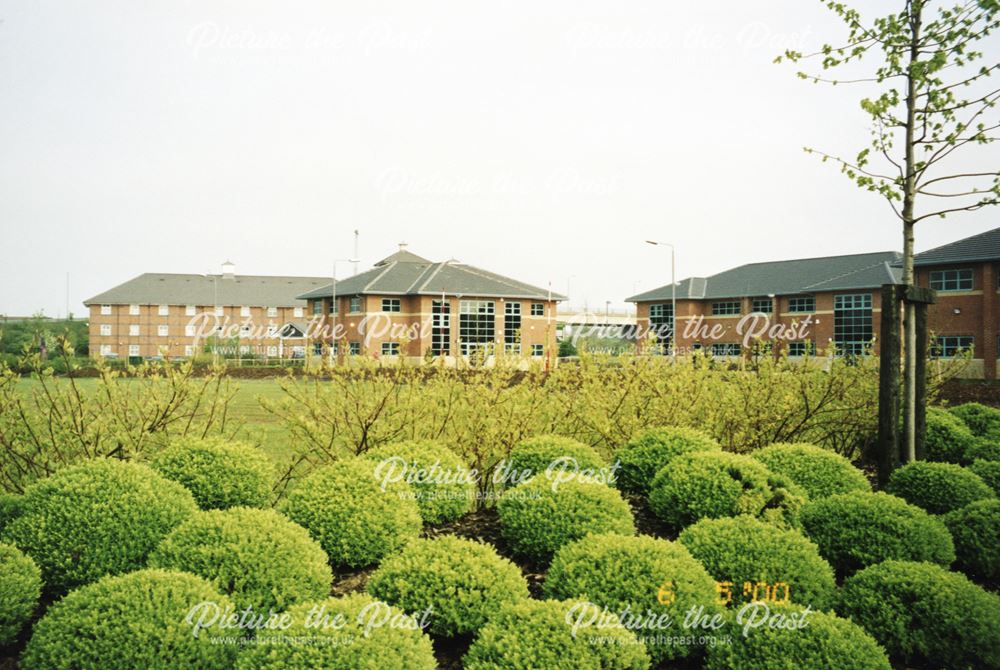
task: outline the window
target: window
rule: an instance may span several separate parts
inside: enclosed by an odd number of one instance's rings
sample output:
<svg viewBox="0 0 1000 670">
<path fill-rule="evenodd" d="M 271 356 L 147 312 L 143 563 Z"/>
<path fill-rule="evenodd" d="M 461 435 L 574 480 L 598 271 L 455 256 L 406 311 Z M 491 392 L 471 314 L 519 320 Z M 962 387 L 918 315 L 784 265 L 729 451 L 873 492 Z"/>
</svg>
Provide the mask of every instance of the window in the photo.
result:
<svg viewBox="0 0 1000 670">
<path fill-rule="evenodd" d="M 185 336 L 190 337 L 194 337 L 196 332 L 195 327 L 192 325 L 186 325 L 185 328 Z"/>
<path fill-rule="evenodd" d="M 128 350 L 130 357 L 136 357 L 140 356 L 140 346 L 137 344 L 130 344 Z"/>
<path fill-rule="evenodd" d="M 504 336 L 505 350 L 507 353 L 520 354 L 521 350 L 520 334 L 521 328 L 521 302 L 505 302 L 504 325 Z"/>
<path fill-rule="evenodd" d="M 534 357 L 542 357 L 544 354 L 544 345 L 540 344 L 531 344 L 531 355 Z"/>
<path fill-rule="evenodd" d="M 135 337 L 140 335 L 140 326 L 136 324 L 130 324 L 129 327 L 129 336 Z"/>
<path fill-rule="evenodd" d="M 361 351 L 361 346 L 360 342 L 355 341 L 349 343 L 349 354 L 353 356 L 360 355 Z"/>
<path fill-rule="evenodd" d="M 251 326 L 247 325 L 241 325 L 239 333 L 240 337 L 249 337 L 251 334 Z"/>
<path fill-rule="evenodd" d="M 450 328 L 450 303 L 446 301 L 434 300 L 432 303 L 432 324 L 431 351 L 432 355 L 450 355 L 450 350 L 451 331 Z"/>
<path fill-rule="evenodd" d="M 754 298 L 752 304 L 752 311 L 756 313 L 771 314 L 773 311 L 773 300 L 770 298 Z"/>
<path fill-rule="evenodd" d="M 169 335 L 169 327 L 166 325 L 159 325 L 157 329 L 157 333 L 159 337 L 164 337 Z"/>
<path fill-rule="evenodd" d="M 184 354 L 186 357 L 190 357 L 194 355 L 194 346 L 192 345 L 185 345 L 184 350 Z"/>
<path fill-rule="evenodd" d="M 243 317 L 249 317 L 251 314 L 251 310 L 249 306 L 241 306 L 240 309 L 240 316 Z"/>
<path fill-rule="evenodd" d="M 111 315 L 112 313 L 112 309 L 111 305 L 101 305 L 100 308 L 100 314 L 103 315 Z"/>
<path fill-rule="evenodd" d="M 712 303 L 712 316 L 722 316 L 739 315 L 741 310 L 741 305 L 739 301 L 721 301 Z"/>
<path fill-rule="evenodd" d="M 102 324 L 100 327 L 100 336 L 112 336 L 112 326 L 109 324 Z"/>
<path fill-rule="evenodd" d="M 214 312 L 216 316 L 220 317 L 224 316 L 224 307 L 222 306 L 215 306 L 214 311 Z"/>
<path fill-rule="evenodd" d="M 651 328 L 655 334 L 660 353 L 666 354 L 670 354 L 670 344 L 673 331 L 674 322 L 673 315 L 673 305 L 669 303 L 650 305 L 649 319 Z"/>
<path fill-rule="evenodd" d="M 350 299 L 349 309 L 350 313 L 357 313 L 361 312 L 361 296 L 352 296 Z"/>
<path fill-rule="evenodd" d="M 461 355 L 469 355 L 472 351 L 482 348 L 489 354 L 492 349 L 495 337 L 495 305 L 494 301 L 476 300 L 462 300 L 459 305 L 459 329 L 460 351 Z"/>
<path fill-rule="evenodd" d="M 112 355 L 112 345 L 108 344 L 101 344 L 100 347 L 100 356 L 108 356 Z"/>
<path fill-rule="evenodd" d="M 544 316 L 545 308 L 543 303 L 531 303 L 530 314 L 532 316 Z"/>
<path fill-rule="evenodd" d="M 713 356 L 739 356 L 741 355 L 739 343 L 714 343 L 712 346 L 712 352 Z"/>
<path fill-rule="evenodd" d="M 815 312 L 815 296 L 802 296 L 802 297 L 789 298 L 789 312 L 794 313 L 808 313 Z"/>
<path fill-rule="evenodd" d="M 791 357 L 815 356 L 816 352 L 815 342 L 808 340 L 802 341 L 794 341 L 789 343 L 788 348 L 788 355 Z"/>
<path fill-rule="evenodd" d="M 158 306 L 158 316 L 165 316 L 169 315 L 169 306 L 162 304 Z"/>
<path fill-rule="evenodd" d="M 938 358 L 952 358 L 963 354 L 967 352 L 974 355 L 974 338 L 971 336 L 939 336 L 934 338 L 931 347 L 931 356 Z"/>
<path fill-rule="evenodd" d="M 140 306 L 137 304 L 129 304 L 129 315 L 136 316 L 140 314 Z"/>
<path fill-rule="evenodd" d="M 930 272 L 930 288 L 942 292 L 969 291 L 973 289 L 973 271 L 970 269 L 959 269 L 955 270 L 948 270 L 934 271 Z"/>
<path fill-rule="evenodd" d="M 400 299 L 396 298 L 384 298 L 381 303 L 383 312 L 401 312 L 401 303 Z"/>
<path fill-rule="evenodd" d="M 845 294 L 834 296 L 834 340 L 838 353 L 842 355 L 863 355 L 873 338 L 872 313 L 872 294 Z"/>
<path fill-rule="evenodd" d="M 294 318 L 302 318 L 304 315 L 304 311 L 302 307 L 295 307 L 293 311 Z"/>
<path fill-rule="evenodd" d="M 317 300 L 311 303 L 312 311 L 312 315 L 318 315 L 322 314 L 323 304 L 321 300 Z"/>
<path fill-rule="evenodd" d="M 196 306 L 194 305 L 186 305 L 185 308 L 185 315 L 188 316 L 195 316 L 196 314 Z"/>
<path fill-rule="evenodd" d="M 320 342 L 314 342 L 313 345 L 313 353 L 316 355 L 322 355 L 323 351 L 323 344 Z"/>
<path fill-rule="evenodd" d="M 335 299 L 331 299 L 329 313 L 335 315 L 339 313 L 339 301 L 340 303 L 339 297 Z"/>
<path fill-rule="evenodd" d="M 381 345 L 381 351 L 383 356 L 394 356 L 399 355 L 400 347 L 399 342 L 383 342 Z"/>
<path fill-rule="evenodd" d="M 267 317 L 273 318 L 278 316 L 278 308 L 276 307 L 268 307 L 267 310 Z"/>
</svg>

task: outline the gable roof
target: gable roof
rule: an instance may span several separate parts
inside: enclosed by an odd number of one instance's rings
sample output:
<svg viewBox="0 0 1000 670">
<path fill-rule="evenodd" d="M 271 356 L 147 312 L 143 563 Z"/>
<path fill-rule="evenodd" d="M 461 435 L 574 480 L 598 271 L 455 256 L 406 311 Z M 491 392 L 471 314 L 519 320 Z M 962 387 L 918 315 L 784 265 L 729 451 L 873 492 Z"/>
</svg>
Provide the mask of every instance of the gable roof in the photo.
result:
<svg viewBox="0 0 1000 670">
<path fill-rule="evenodd" d="M 802 294 L 816 291 L 847 290 L 879 287 L 885 283 L 899 283 L 899 270 L 891 266 L 902 256 L 897 252 L 877 252 L 873 253 L 766 262 L 747 264 L 704 278 L 688 278 L 678 282 L 676 293 L 677 299 L 710 299 Z M 671 299 L 671 284 L 663 286 L 627 298 L 628 303 Z"/>
<path fill-rule="evenodd" d="M 565 296 L 488 271 L 452 260 L 435 263 L 404 250 L 378 262 L 373 268 L 354 276 L 336 281 L 336 295 L 358 295 L 367 294 L 390 295 L 461 295 L 473 297 L 517 298 L 539 300 L 566 300 Z M 299 299 L 312 299 L 330 297 L 333 292 L 333 285 L 328 279 L 324 285 L 299 295 Z"/>
<path fill-rule="evenodd" d="M 155 304 L 207 306 L 216 305 L 264 306 L 271 307 L 297 307 L 306 305 L 305 301 L 295 298 L 299 294 L 331 282 L 329 277 L 238 275 L 231 276 L 190 274 L 144 273 L 109 290 L 85 300 L 83 305 L 100 304 Z"/>
<path fill-rule="evenodd" d="M 995 261 L 1000 260 L 1000 227 L 992 230 L 925 251 L 914 256 L 914 266 L 922 266 L 944 264 Z"/>
</svg>

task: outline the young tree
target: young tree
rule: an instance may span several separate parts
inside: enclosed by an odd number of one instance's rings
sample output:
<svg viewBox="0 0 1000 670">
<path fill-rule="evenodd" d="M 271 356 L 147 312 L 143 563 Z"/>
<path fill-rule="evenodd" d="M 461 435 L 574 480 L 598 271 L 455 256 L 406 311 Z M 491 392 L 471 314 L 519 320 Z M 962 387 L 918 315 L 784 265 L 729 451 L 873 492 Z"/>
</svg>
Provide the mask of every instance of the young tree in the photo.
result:
<svg viewBox="0 0 1000 670">
<path fill-rule="evenodd" d="M 807 148 L 808 152 L 839 164 L 843 173 L 860 187 L 884 197 L 903 225 L 903 284 L 914 284 L 913 251 L 915 225 L 921 221 L 959 212 L 969 212 L 1000 203 L 1000 160 L 975 167 L 987 154 L 981 150 L 1000 136 L 1000 89 L 990 78 L 1000 67 L 995 54 L 984 53 L 990 35 L 1000 26 L 1000 0 L 969 0 L 953 4 L 920 0 L 902 0 L 899 12 L 865 21 L 859 12 L 837 1 L 821 0 L 847 25 L 847 39 L 839 46 L 825 45 L 812 55 L 789 50 L 775 61 L 817 61 L 823 71 L 859 68 L 861 77 L 834 78 L 821 73 L 798 72 L 798 77 L 815 83 L 844 84 L 867 84 L 875 89 L 875 95 L 862 99 L 861 106 L 872 122 L 871 141 L 852 160 Z M 915 460 L 916 376 L 916 313 L 914 303 L 905 304 L 904 427 L 904 461 Z"/>
</svg>

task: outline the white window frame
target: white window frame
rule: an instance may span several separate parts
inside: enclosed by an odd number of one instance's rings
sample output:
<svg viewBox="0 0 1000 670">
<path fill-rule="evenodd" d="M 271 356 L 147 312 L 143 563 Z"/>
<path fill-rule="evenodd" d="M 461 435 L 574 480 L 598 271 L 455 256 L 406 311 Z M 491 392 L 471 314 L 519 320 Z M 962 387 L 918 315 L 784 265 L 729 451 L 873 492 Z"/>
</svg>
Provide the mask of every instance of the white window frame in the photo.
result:
<svg viewBox="0 0 1000 670">
<path fill-rule="evenodd" d="M 100 324 L 100 335 L 105 337 L 112 336 L 112 324 Z"/>
<path fill-rule="evenodd" d="M 140 326 L 137 324 L 130 324 L 129 327 L 129 333 L 128 333 L 130 337 L 136 337 L 140 336 L 141 332 Z"/>
<path fill-rule="evenodd" d="M 140 315 L 140 305 L 136 304 L 129 304 L 129 316 L 136 316 Z"/>
<path fill-rule="evenodd" d="M 251 316 L 251 310 L 250 306 L 244 305 L 240 307 L 240 317 L 247 317 Z"/>
<path fill-rule="evenodd" d="M 400 355 L 400 342 L 383 342 L 381 345 L 381 351 L 383 356 L 396 356 Z"/>
<path fill-rule="evenodd" d="M 185 337 L 194 337 L 196 333 L 195 326 L 190 324 L 185 326 Z"/>
<path fill-rule="evenodd" d="M 162 324 L 157 326 L 157 335 L 160 337 L 169 337 L 169 325 Z"/>
<path fill-rule="evenodd" d="M 219 305 L 221 306 L 215 306 L 214 309 L 214 315 L 218 317 L 220 317 L 224 316 L 224 306 Z"/>
<path fill-rule="evenodd" d="M 353 296 L 350 298 L 349 313 L 355 314 L 362 312 L 361 296 Z"/>
<path fill-rule="evenodd" d="M 101 304 L 100 307 L 100 315 L 112 315 L 112 306 L 109 304 Z"/>
<path fill-rule="evenodd" d="M 274 318 L 278 316 L 278 308 L 276 307 L 270 306 L 272 307 L 267 307 L 267 317 L 272 318 Z"/>
<path fill-rule="evenodd" d="M 169 316 L 169 305 L 163 304 L 159 304 L 157 310 L 158 316 Z"/>
<path fill-rule="evenodd" d="M 304 315 L 304 311 L 303 307 L 295 307 L 293 312 L 294 318 L 302 318 Z"/>
<path fill-rule="evenodd" d="M 140 345 L 136 344 L 130 344 L 128 349 L 129 353 L 129 357 L 136 357 L 141 356 L 141 352 Z"/>
<path fill-rule="evenodd" d="M 195 316 L 197 309 L 195 305 L 185 305 L 185 316 Z"/>
<path fill-rule="evenodd" d="M 113 351 L 111 344 L 100 344 L 100 355 L 105 357 L 112 355 Z"/>
</svg>

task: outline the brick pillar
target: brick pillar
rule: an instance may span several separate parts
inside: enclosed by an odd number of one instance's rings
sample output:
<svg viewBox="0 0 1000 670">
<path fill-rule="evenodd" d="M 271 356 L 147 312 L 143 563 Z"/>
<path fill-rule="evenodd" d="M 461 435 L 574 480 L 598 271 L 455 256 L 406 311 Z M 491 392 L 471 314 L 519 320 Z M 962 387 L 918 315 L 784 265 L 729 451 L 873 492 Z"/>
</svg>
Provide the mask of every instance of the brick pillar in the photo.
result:
<svg viewBox="0 0 1000 670">
<path fill-rule="evenodd" d="M 995 308 L 997 300 L 997 280 L 994 266 L 988 263 L 983 265 L 982 274 L 982 325 L 980 329 L 982 336 L 982 344 L 978 347 L 984 362 L 984 377 L 991 380 L 996 378 L 997 348 L 997 336 L 995 322 Z"/>
</svg>

